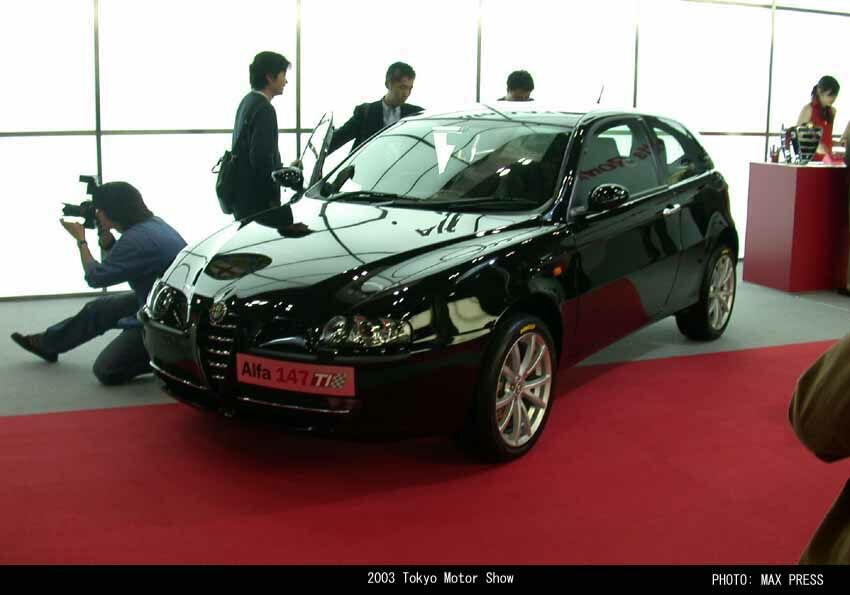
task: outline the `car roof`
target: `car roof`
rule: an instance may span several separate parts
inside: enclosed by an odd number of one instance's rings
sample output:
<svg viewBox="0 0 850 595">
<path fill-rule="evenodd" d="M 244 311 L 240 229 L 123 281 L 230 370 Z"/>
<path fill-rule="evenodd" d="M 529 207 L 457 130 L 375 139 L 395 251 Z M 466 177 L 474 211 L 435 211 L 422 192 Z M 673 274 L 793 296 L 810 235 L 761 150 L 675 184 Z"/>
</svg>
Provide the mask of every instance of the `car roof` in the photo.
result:
<svg viewBox="0 0 850 595">
<path fill-rule="evenodd" d="M 584 112 L 549 106 L 537 105 L 528 105 L 535 102 L 495 102 L 473 104 L 456 109 L 440 110 L 428 110 L 406 119 L 415 120 L 438 119 L 477 119 L 510 120 L 518 122 L 555 125 L 555 126 L 574 127 L 584 114 Z"/>
<path fill-rule="evenodd" d="M 656 115 L 638 111 L 632 108 L 616 109 L 594 107 L 590 109 L 574 110 L 561 106 L 532 101 L 522 102 L 495 101 L 493 102 L 473 104 L 456 109 L 444 110 L 427 110 L 417 115 L 405 118 L 411 120 L 442 119 L 464 119 L 468 118 L 509 120 L 526 123 L 544 124 L 574 128 L 580 121 L 586 124 L 606 117 L 622 115 L 660 117 Z"/>
</svg>

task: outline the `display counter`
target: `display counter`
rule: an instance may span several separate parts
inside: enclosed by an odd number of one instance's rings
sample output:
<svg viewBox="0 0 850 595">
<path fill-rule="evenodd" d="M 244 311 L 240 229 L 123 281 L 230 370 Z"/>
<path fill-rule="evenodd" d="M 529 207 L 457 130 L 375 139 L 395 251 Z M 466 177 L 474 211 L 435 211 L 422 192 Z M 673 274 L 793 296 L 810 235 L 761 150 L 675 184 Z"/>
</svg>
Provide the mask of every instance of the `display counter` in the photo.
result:
<svg viewBox="0 0 850 595">
<path fill-rule="evenodd" d="M 845 287 L 848 251 L 848 168 L 842 166 L 798 165 L 752 162 L 750 166 L 747 220 L 743 269 L 743 277 L 745 281 L 789 292 L 831 290 Z"/>
</svg>

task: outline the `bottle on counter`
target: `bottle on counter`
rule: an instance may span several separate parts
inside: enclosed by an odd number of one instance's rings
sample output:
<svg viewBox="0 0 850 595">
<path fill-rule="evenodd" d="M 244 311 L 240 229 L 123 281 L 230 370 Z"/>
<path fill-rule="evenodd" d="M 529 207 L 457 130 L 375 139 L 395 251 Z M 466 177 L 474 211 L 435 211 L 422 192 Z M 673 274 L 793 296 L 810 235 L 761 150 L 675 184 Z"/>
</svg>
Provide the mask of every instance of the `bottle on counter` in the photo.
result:
<svg viewBox="0 0 850 595">
<path fill-rule="evenodd" d="M 769 159 L 771 163 L 779 163 L 779 147 L 776 145 L 771 145 L 769 151 Z"/>
</svg>

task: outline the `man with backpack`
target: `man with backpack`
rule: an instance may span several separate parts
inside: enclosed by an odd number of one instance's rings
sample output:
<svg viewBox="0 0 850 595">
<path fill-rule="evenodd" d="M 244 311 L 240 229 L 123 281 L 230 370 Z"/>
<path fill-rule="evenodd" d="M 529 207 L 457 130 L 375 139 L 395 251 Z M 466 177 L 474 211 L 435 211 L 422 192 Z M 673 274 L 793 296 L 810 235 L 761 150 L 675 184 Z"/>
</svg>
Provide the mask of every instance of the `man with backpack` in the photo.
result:
<svg viewBox="0 0 850 595">
<path fill-rule="evenodd" d="M 229 206 L 237 221 L 267 209 L 280 206 L 280 186 L 272 180 L 271 172 L 281 167 L 281 158 L 278 147 L 278 123 L 275 109 L 271 103 L 272 99 L 282 93 L 287 83 L 286 76 L 290 63 L 284 56 L 273 52 L 262 52 L 256 55 L 249 68 L 251 91 L 241 101 L 237 110 L 232 138 L 231 152 L 235 160 Z"/>
</svg>

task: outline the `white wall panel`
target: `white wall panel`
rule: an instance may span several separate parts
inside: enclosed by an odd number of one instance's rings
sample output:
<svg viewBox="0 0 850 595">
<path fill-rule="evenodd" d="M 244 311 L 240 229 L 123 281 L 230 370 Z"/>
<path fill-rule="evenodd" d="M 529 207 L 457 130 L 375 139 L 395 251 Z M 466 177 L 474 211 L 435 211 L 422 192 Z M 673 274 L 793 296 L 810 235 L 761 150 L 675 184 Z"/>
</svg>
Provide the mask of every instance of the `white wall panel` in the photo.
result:
<svg viewBox="0 0 850 595">
<path fill-rule="evenodd" d="M 6 207 L 3 232 L 0 236 L 0 250 L 3 254 L 3 273 L 0 277 L 0 297 L 70 293 L 92 290 L 85 284 L 77 244 L 60 223 L 62 202 L 78 203 L 89 198 L 85 193 L 85 185 L 78 182 L 79 174 L 96 174 L 96 154 L 94 137 L 61 137 L 0 138 L 0 163 L 4 164 L 3 174 L 0 178 L 0 191 Z M 90 232 L 91 241 L 95 239 L 94 233 Z"/>
<path fill-rule="evenodd" d="M 295 53 L 296 19 L 295 0 L 146 0 L 142 2 L 130 2 L 126 0 L 100 0 L 100 22 L 102 127 L 106 130 L 232 128 L 238 102 L 250 90 L 249 65 L 259 51 L 274 51 L 282 54 L 294 64 L 287 75 L 290 82 L 281 97 L 275 98 L 280 128 L 295 128 Z"/>
<path fill-rule="evenodd" d="M 846 0 L 777 0 L 777 7 L 791 7 L 812 10 L 820 10 L 845 13 L 850 13 L 850 3 Z"/>
<path fill-rule="evenodd" d="M 749 132 L 763 131 L 766 125 L 770 55 L 770 11 L 762 8 L 717 5 L 667 0 L 655 0 L 642 3 L 640 13 L 639 79 L 637 109 L 668 115 L 697 130 Z"/>
<path fill-rule="evenodd" d="M 302 64 L 296 57 L 297 0 L 147 0 L 99 0 L 102 126 L 104 130 L 230 129 L 239 99 L 249 90 L 248 65 L 259 50 L 278 51 L 294 62 L 284 95 L 273 100 L 281 128 L 296 127 L 296 74 L 301 69 L 301 125 L 309 129 L 324 111 L 333 110 L 340 126 L 358 103 L 382 97 L 386 67 L 395 60 L 411 63 L 418 75 L 410 102 L 435 110 L 471 104 L 475 100 L 478 20 L 482 23 L 481 100 L 488 103 L 505 94 L 505 78 L 512 70 L 527 69 L 535 77 L 537 102 L 578 110 L 593 108 L 604 84 L 601 107 L 631 107 L 634 93 L 635 25 L 639 24 L 638 109 L 674 116 L 693 129 L 707 131 L 763 131 L 766 123 L 771 10 L 761 7 L 770 0 L 745 0 L 730 4 L 659 0 L 523 0 L 482 0 L 455 0 L 436 0 L 426 5 L 394 0 L 301 0 Z M 0 132 L 94 130 L 94 0 L 31 0 L 0 5 L 0 76 L 6 85 L 0 101 Z M 97 171 L 94 137 L 0 137 L 0 160 L 5 165 L 0 190 L 14 201 L 15 217 L 28 225 L 10 225 L 2 243 L 10 258 L 0 289 L 0 297 L 85 291 L 75 245 L 58 223 L 61 202 L 85 199 L 78 175 Z M 124 179 L 139 187 L 151 208 L 175 226 L 191 243 L 231 220 L 218 211 L 210 168 L 229 143 L 230 134 L 164 135 L 104 135 L 101 146 L 105 180 Z M 850 17 L 777 9 L 770 130 L 793 123 L 819 76 L 832 74 L 845 86 L 837 101 L 836 135 L 850 120 L 843 97 L 850 93 L 850 55 L 846 50 Z M 763 137 L 703 136 L 703 141 L 729 183 L 733 214 L 744 246 L 749 163 L 764 159 Z M 778 0 L 777 6 L 850 13 L 849 0 Z M 280 148 L 285 164 L 296 157 L 296 134 L 282 134 Z"/>
<path fill-rule="evenodd" d="M 29 0 L 22 2 L 3 0 L 0 7 L 0 78 L 3 82 L 3 90 L 0 94 L 0 131 L 30 131 L 93 130 L 95 126 L 95 109 L 93 7 L 93 0 Z"/>
<path fill-rule="evenodd" d="M 197 242 L 233 220 L 225 215 L 220 211 L 214 189 L 215 177 L 210 170 L 219 157 L 224 147 L 229 145 L 230 134 L 188 134 L 184 135 L 156 135 L 108 136 L 103 139 L 103 154 L 104 181 L 125 180 L 138 188 L 150 209 L 169 223 L 190 243 Z M 294 134 L 280 134 L 280 151 L 294 156 L 295 150 Z"/>
<path fill-rule="evenodd" d="M 850 110 L 843 106 L 850 105 L 846 98 L 850 91 L 850 53 L 847 46 L 850 35 L 850 18 L 808 13 L 777 11 L 775 41 L 771 117 L 771 131 L 778 132 L 782 123 L 787 127 L 795 124 L 802 107 L 810 102 L 811 89 L 824 74 L 834 76 L 843 87 L 833 105 L 837 110 L 834 132 L 840 135 L 850 118 Z M 811 50 L 801 51 L 801 45 L 809 42 Z"/>
<path fill-rule="evenodd" d="M 632 107 L 633 93 L 635 17 L 636 3 L 632 0 L 599 0 L 592 2 L 577 0 L 525 0 L 520 4 L 506 0 L 485 0 L 483 4 L 482 66 L 481 101 L 493 101 L 505 95 L 507 77 L 513 70 L 528 70 L 534 79 L 535 90 L 531 97 L 542 104 L 562 106 L 568 110 L 582 111 L 594 106 L 604 85 L 601 105 L 608 107 Z"/>
<path fill-rule="evenodd" d="M 391 63 L 398 61 L 409 63 L 417 74 L 414 89 L 408 102 L 432 110 L 473 103 L 475 99 L 477 40 L 476 1 L 472 0 L 431 0 L 427 3 L 392 0 L 304 0 L 302 11 L 302 126 L 311 128 L 325 111 L 332 110 L 339 125 L 349 119 L 356 104 L 381 99 L 386 92 L 384 85 L 386 70 Z"/>
<path fill-rule="evenodd" d="M 739 236 L 739 256 L 744 256 L 750 162 L 762 162 L 764 153 L 764 137 L 716 136 L 701 136 L 701 141 L 711 156 L 717 169 L 722 173 L 729 186 L 730 206 Z"/>
</svg>

